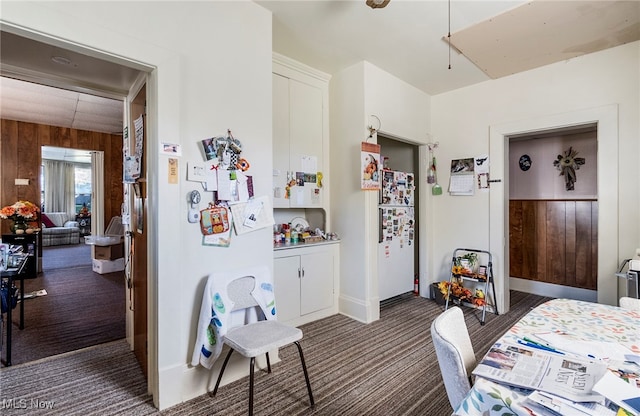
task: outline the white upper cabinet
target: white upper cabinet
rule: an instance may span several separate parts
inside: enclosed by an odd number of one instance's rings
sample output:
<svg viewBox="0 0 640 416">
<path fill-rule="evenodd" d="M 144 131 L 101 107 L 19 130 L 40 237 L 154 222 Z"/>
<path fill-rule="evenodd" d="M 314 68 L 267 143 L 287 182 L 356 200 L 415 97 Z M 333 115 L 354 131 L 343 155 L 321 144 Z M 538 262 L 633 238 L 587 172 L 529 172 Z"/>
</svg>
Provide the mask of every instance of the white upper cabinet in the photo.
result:
<svg viewBox="0 0 640 416">
<path fill-rule="evenodd" d="M 273 191 L 274 208 L 324 208 L 328 198 L 326 183 L 328 179 L 324 169 L 328 164 L 328 118 L 327 109 L 328 81 L 316 78 L 282 65 L 274 64 L 273 85 Z"/>
</svg>

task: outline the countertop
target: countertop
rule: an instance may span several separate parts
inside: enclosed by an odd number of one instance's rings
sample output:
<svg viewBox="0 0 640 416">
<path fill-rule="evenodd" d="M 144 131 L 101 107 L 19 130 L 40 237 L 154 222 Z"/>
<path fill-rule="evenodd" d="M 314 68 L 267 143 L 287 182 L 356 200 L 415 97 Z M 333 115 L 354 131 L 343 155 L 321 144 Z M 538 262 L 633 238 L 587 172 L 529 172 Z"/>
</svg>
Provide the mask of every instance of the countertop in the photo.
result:
<svg viewBox="0 0 640 416">
<path fill-rule="evenodd" d="M 284 244 L 280 243 L 274 245 L 274 251 L 293 249 L 297 248 L 317 246 L 322 245 L 335 244 L 340 242 L 339 238 L 338 240 L 324 240 L 317 242 L 309 243 L 299 242 L 295 244 Z"/>
</svg>

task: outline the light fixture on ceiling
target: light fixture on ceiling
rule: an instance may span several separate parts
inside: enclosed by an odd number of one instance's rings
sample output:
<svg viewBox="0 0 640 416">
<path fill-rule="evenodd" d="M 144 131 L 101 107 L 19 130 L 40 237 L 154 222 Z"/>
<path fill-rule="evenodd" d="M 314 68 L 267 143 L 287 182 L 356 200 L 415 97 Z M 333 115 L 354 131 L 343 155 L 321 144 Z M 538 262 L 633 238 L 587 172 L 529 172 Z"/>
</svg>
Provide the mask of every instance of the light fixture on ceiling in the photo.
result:
<svg viewBox="0 0 640 416">
<path fill-rule="evenodd" d="M 366 0 L 366 4 L 373 9 L 379 8 L 383 8 L 388 4 L 390 0 Z"/>
</svg>

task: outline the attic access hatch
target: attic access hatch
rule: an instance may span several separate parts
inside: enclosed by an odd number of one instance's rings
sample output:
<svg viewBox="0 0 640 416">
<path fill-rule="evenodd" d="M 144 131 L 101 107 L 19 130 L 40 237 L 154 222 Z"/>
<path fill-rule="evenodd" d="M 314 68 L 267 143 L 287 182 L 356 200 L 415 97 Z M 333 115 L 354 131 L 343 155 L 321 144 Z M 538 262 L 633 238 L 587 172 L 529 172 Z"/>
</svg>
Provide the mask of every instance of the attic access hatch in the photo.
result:
<svg viewBox="0 0 640 416">
<path fill-rule="evenodd" d="M 490 77 L 494 79 L 584 55 L 639 40 L 640 36 L 640 1 L 547 1 L 539 0 L 529 2 L 475 25 L 451 34 L 451 45 L 457 49 Z"/>
</svg>

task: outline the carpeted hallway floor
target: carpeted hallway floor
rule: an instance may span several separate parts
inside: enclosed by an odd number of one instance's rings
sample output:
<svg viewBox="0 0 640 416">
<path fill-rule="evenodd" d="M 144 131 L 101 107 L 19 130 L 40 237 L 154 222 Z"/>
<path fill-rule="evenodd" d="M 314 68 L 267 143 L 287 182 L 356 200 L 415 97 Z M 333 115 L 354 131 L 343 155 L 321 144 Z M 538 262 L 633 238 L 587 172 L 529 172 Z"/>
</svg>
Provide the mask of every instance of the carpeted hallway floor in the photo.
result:
<svg viewBox="0 0 640 416">
<path fill-rule="evenodd" d="M 76 245 L 61 245 L 57 246 L 43 247 L 42 264 L 42 268 L 44 272 L 50 271 L 55 269 L 68 268 L 72 268 L 82 266 L 91 266 L 91 246 L 84 243 L 81 238 L 81 243 Z"/>
<path fill-rule="evenodd" d="M 48 247 L 43 249 L 43 272 L 35 279 L 25 279 L 25 294 L 43 289 L 47 290 L 47 295 L 25 300 L 24 330 L 19 329 L 19 306 L 13 310 L 12 353 L 12 364 L 15 365 L 119 339 L 125 338 L 125 290 L 124 273 L 120 272 L 101 275 L 92 271 L 91 261 L 91 246 L 84 244 L 79 245 Z M 6 344 L 6 333 L 1 335 Z M 6 351 L 4 347 L 2 353 L 4 359 Z"/>
</svg>

